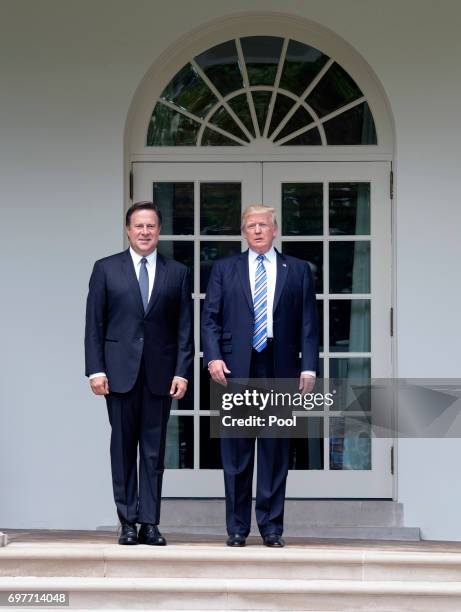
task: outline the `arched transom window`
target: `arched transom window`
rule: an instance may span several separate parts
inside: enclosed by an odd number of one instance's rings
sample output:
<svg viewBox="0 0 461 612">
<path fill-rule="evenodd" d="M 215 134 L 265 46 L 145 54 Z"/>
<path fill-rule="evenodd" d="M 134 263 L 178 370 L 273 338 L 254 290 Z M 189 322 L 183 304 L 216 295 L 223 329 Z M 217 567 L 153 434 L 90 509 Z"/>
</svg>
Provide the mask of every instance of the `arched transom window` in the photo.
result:
<svg viewBox="0 0 461 612">
<path fill-rule="evenodd" d="M 246 146 L 256 139 L 266 139 L 276 145 L 298 146 L 343 145 L 377 145 L 375 123 L 366 98 L 357 84 L 340 64 L 317 49 L 292 39 L 270 36 L 251 36 L 234 39 L 215 46 L 190 60 L 171 80 L 163 91 L 154 108 L 147 134 L 147 146 Z"/>
</svg>

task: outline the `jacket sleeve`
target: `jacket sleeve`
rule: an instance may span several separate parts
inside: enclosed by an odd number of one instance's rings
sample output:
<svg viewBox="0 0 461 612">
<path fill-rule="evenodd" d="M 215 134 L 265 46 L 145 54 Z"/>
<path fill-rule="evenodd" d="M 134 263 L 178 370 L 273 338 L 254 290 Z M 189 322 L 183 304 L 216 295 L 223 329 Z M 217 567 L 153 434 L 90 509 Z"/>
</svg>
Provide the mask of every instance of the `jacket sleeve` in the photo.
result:
<svg viewBox="0 0 461 612">
<path fill-rule="evenodd" d="M 222 335 L 222 311 L 223 289 L 221 268 L 219 262 L 216 262 L 212 268 L 208 284 L 203 308 L 201 328 L 203 355 L 203 364 L 205 369 L 210 361 L 222 358 L 220 346 L 220 342 Z"/>
<path fill-rule="evenodd" d="M 89 291 L 87 299 L 86 310 L 85 341 L 85 375 L 89 376 L 94 373 L 106 371 L 104 356 L 104 343 L 106 320 L 106 290 L 104 270 L 100 262 L 96 262 L 93 269 L 89 284 Z"/>
<path fill-rule="evenodd" d="M 302 354 L 301 371 L 309 370 L 318 372 L 319 333 L 318 328 L 316 299 L 313 279 L 309 264 L 306 263 L 303 278 L 303 295 L 301 339 L 301 348 Z"/>
<path fill-rule="evenodd" d="M 193 375 L 194 342 L 193 335 L 193 306 L 191 292 L 189 269 L 186 269 L 183 276 L 181 287 L 181 291 L 180 306 L 178 322 L 177 355 L 175 375 L 190 380 Z"/>
</svg>

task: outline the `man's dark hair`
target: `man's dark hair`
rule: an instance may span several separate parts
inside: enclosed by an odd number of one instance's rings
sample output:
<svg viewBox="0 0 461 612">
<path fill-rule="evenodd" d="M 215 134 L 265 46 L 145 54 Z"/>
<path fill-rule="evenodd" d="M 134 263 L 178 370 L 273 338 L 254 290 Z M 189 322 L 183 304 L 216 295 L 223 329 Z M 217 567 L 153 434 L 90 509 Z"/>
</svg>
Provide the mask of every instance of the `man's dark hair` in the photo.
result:
<svg viewBox="0 0 461 612">
<path fill-rule="evenodd" d="M 157 205 L 150 201 L 140 201 L 135 203 L 126 211 L 126 227 L 130 226 L 131 217 L 133 213 L 139 210 L 151 210 L 155 212 L 157 216 L 158 222 L 161 227 L 162 223 L 162 216 L 161 212 L 157 206 Z"/>
</svg>

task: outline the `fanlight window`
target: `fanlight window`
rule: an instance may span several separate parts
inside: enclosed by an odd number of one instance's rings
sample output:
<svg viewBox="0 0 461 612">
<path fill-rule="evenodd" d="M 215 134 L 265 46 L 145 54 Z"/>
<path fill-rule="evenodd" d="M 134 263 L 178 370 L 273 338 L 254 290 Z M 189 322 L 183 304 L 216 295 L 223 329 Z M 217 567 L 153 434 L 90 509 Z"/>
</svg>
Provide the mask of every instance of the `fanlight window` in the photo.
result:
<svg viewBox="0 0 461 612">
<path fill-rule="evenodd" d="M 218 45 L 195 57 L 176 74 L 163 91 L 153 111 L 147 135 L 147 146 L 247 146 L 255 139 L 264 138 L 277 145 L 377 145 L 375 124 L 368 104 L 360 88 L 339 64 L 315 48 L 293 40 L 276 37 L 252 36 L 228 41 Z"/>
</svg>

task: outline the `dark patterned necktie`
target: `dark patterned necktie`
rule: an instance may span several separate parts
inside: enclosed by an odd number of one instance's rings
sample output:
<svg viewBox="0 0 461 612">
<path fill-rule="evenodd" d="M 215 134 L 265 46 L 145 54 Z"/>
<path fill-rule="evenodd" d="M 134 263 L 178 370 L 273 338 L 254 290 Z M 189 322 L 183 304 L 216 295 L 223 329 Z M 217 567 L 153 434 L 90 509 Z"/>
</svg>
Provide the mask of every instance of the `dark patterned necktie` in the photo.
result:
<svg viewBox="0 0 461 612">
<path fill-rule="evenodd" d="M 149 280 L 148 273 L 146 265 L 147 264 L 147 260 L 144 256 L 141 260 L 141 264 L 139 276 L 139 283 L 143 304 L 145 312 L 147 310 L 149 293 Z"/>
</svg>

